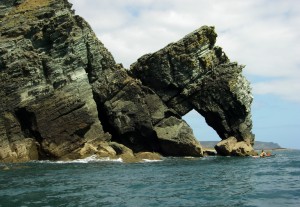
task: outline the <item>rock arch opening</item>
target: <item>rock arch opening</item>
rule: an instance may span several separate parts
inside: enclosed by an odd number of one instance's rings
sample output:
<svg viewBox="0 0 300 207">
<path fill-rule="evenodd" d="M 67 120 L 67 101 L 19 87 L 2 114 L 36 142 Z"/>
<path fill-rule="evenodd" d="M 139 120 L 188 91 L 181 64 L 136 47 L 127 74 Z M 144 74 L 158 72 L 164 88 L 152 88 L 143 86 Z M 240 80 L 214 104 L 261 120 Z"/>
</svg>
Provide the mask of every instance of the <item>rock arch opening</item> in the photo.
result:
<svg viewBox="0 0 300 207">
<path fill-rule="evenodd" d="M 191 110 L 191 111 L 182 117 L 182 119 L 184 119 L 193 130 L 195 136 L 200 142 L 201 143 L 203 141 L 220 141 L 220 138 L 214 129 L 207 124 L 204 117 L 196 111 L 195 110 Z"/>
</svg>

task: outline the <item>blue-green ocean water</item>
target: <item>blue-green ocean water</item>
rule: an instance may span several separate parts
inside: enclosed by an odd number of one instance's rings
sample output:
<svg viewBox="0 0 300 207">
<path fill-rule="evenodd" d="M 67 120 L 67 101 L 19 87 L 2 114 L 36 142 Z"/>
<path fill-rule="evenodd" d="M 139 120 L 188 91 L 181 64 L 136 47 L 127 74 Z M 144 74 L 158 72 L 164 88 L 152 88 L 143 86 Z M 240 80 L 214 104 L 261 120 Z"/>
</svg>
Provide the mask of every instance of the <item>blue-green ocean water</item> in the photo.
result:
<svg viewBox="0 0 300 207">
<path fill-rule="evenodd" d="M 67 163 L 59 162 L 34 162 L 18 164 L 8 164 L 9 170 L 0 170 L 0 207 L 21 206 L 36 207 L 47 206 L 66 206 L 70 207 L 79 206 L 110 206 L 117 207 L 121 206 L 140 207 L 153 206 L 157 207 L 202 206 L 260 206 L 264 207 L 271 206 L 300 206 L 300 151 L 276 151 L 276 157 L 265 158 L 207 157 L 194 159 L 174 158 L 167 158 L 160 162 L 124 163 L 117 161 L 97 161 L 90 159 Z"/>
</svg>

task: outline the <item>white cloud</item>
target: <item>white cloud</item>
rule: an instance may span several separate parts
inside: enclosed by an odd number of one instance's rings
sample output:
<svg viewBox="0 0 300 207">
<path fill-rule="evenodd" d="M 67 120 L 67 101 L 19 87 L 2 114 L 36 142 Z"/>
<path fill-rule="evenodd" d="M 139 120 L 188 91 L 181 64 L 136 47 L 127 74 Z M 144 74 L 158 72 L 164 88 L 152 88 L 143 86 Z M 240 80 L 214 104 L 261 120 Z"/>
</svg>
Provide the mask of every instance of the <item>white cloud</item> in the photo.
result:
<svg viewBox="0 0 300 207">
<path fill-rule="evenodd" d="M 300 85 L 299 78 L 297 77 L 298 78 L 293 78 L 277 80 L 266 82 L 262 82 L 254 84 L 253 83 L 253 87 L 254 93 L 259 94 L 269 94 L 278 95 L 288 100 L 294 101 L 300 103 L 300 95 L 299 97 Z"/>
<path fill-rule="evenodd" d="M 94 0 L 69 0 L 73 3 L 77 14 L 81 15 L 89 22 L 99 38 L 112 53 L 117 61 L 123 63 L 126 68 L 141 56 L 147 53 L 156 51 L 171 42 L 176 41 L 188 33 L 204 25 L 214 25 L 218 34 L 217 45 L 220 45 L 231 59 L 247 66 L 245 70 L 246 74 L 252 77 L 262 77 L 253 80 L 254 94 L 272 94 L 300 103 L 300 99 L 297 94 L 299 90 L 300 70 L 300 4 L 294 0 L 211 0 Z"/>
</svg>

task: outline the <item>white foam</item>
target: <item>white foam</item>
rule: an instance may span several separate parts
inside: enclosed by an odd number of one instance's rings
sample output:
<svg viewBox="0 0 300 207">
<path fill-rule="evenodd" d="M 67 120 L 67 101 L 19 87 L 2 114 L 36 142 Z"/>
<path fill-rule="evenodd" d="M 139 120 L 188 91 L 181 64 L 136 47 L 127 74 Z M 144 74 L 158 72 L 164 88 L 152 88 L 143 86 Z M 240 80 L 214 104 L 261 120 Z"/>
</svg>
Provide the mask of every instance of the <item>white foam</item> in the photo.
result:
<svg viewBox="0 0 300 207">
<path fill-rule="evenodd" d="M 188 156 L 186 156 L 182 158 L 189 159 L 194 159 L 199 157 Z"/>
<path fill-rule="evenodd" d="M 85 159 L 79 159 L 67 161 L 49 161 L 51 160 L 36 161 L 34 162 L 42 163 L 46 163 L 61 164 L 78 163 L 86 163 L 103 162 L 123 162 L 122 158 L 113 159 L 109 157 L 102 157 L 100 158 L 95 155 L 92 155 L 92 156 L 84 158 Z"/>
<path fill-rule="evenodd" d="M 145 162 L 160 162 L 164 160 L 154 160 L 146 159 L 142 159 L 144 163 Z"/>
</svg>

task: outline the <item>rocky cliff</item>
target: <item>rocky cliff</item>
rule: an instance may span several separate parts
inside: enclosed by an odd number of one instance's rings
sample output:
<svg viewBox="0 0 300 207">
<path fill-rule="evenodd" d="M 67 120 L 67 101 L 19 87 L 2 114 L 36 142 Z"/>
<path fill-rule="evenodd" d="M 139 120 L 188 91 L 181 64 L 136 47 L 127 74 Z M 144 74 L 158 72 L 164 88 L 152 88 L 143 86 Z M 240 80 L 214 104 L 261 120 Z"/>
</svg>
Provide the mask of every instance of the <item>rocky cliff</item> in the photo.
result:
<svg viewBox="0 0 300 207">
<path fill-rule="evenodd" d="M 216 35 L 212 27 L 203 27 L 179 41 L 153 54 L 144 56 L 134 63 L 130 71 L 126 70 L 120 64 L 116 64 L 111 54 L 97 38 L 88 24 L 80 17 L 75 14 L 67 0 L 2 0 L 0 6 L 0 162 L 17 162 L 38 159 L 72 159 L 85 157 L 90 155 L 134 157 L 142 152 L 157 152 L 166 156 L 203 156 L 202 147 L 193 134 L 192 129 L 180 117 L 194 108 L 206 118 L 207 123 L 215 129 L 223 140 L 234 136 L 237 142 L 251 147 L 252 142 L 250 105 L 252 99 L 248 83 L 241 73 L 242 67 L 235 63 L 231 63 L 219 47 L 214 46 Z M 243 155 L 250 153 L 243 146 L 230 154 Z"/>
<path fill-rule="evenodd" d="M 66 1 L 52 1 L 48 0 L 36 1 L 1 1 L 0 52 L 0 76 L 1 98 L 0 137 L 1 145 L 0 158 L 5 161 L 19 161 L 44 158 L 60 158 L 77 149 L 89 140 L 100 140 L 105 141 L 110 140 L 111 136 L 103 131 L 102 126 L 98 118 L 97 106 L 93 98 L 92 88 L 87 74 L 88 66 L 92 64 L 90 58 L 92 49 L 87 45 L 92 44 L 103 54 L 103 62 L 114 64 L 113 58 L 96 38 L 86 23 L 79 17 L 74 15 L 71 10 L 71 5 Z"/>
</svg>

